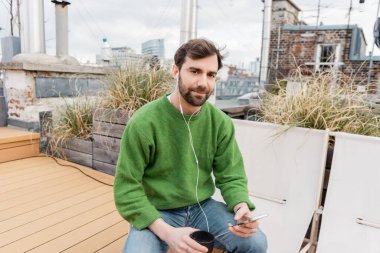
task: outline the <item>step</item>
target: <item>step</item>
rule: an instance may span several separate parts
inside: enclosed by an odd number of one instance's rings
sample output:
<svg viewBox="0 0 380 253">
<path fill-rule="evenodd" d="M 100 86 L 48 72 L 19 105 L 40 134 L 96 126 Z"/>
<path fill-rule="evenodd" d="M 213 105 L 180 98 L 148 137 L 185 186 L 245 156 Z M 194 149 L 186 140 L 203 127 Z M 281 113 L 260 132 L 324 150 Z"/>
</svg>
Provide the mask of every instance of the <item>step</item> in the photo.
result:
<svg viewBox="0 0 380 253">
<path fill-rule="evenodd" d="M 19 159 L 24 158 L 35 156 L 39 154 L 39 143 L 40 135 L 39 133 L 29 132 L 11 128 L 5 127 L 0 127 L 0 163 Z"/>
</svg>

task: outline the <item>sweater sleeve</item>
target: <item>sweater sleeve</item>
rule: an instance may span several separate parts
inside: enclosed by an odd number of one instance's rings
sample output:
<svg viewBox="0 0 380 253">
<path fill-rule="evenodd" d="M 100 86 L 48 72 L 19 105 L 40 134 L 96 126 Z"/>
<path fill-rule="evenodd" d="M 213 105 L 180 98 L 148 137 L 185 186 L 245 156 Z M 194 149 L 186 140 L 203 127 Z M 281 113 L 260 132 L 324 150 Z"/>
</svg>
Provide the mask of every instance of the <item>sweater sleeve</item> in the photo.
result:
<svg viewBox="0 0 380 253">
<path fill-rule="evenodd" d="M 231 120 L 227 120 L 219 129 L 217 150 L 214 158 L 213 167 L 216 185 L 220 190 L 229 210 L 232 211 L 234 206 L 242 202 L 246 202 L 251 210 L 255 208 L 254 204 L 250 201 L 248 193 L 247 180 L 244 167 L 243 159 L 235 139 L 235 133 L 233 124 Z"/>
<path fill-rule="evenodd" d="M 144 229 L 161 216 L 157 209 L 151 204 L 146 195 L 142 183 L 144 171 L 149 162 L 153 146 L 141 131 L 141 127 L 134 125 L 132 121 L 131 121 L 124 131 L 120 145 L 120 151 L 116 168 L 116 173 L 114 183 L 114 195 L 116 207 L 122 217 L 138 229 Z"/>
</svg>

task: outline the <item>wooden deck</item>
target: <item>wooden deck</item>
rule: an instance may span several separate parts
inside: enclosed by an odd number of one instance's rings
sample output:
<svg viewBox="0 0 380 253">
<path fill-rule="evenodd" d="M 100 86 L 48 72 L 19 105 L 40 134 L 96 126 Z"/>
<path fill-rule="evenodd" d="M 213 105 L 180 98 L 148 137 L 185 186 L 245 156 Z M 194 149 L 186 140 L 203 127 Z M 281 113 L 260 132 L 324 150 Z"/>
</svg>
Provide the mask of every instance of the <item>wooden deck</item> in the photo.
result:
<svg viewBox="0 0 380 253">
<path fill-rule="evenodd" d="M 125 242 L 129 227 L 128 223 L 119 215 L 115 208 L 114 204 L 112 187 L 96 181 L 84 175 L 76 169 L 59 165 L 51 158 L 45 157 L 33 157 L 0 164 L 0 252 L 8 253 L 27 252 L 44 252 L 48 253 L 57 252 L 121 252 Z M 80 168 L 85 172 L 98 179 L 109 184 L 113 184 L 113 177 L 87 168 L 79 165 L 60 160 L 60 163 L 73 165 Z"/>
</svg>

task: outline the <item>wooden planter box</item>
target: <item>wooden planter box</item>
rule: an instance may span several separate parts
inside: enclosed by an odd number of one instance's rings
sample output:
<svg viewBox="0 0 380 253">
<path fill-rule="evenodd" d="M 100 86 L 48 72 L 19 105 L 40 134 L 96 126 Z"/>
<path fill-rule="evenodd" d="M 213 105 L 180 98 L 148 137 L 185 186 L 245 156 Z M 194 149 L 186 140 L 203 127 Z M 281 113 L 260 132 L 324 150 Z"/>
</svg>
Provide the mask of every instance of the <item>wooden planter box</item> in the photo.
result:
<svg viewBox="0 0 380 253">
<path fill-rule="evenodd" d="M 88 140 L 79 139 L 75 138 L 76 139 L 72 139 L 65 141 L 65 143 L 59 148 L 59 152 L 58 152 L 60 157 L 69 161 L 77 163 L 91 168 L 92 166 L 92 150 L 93 148 L 92 141 Z"/>
<path fill-rule="evenodd" d="M 120 145 L 120 141 L 125 128 L 129 118 L 128 113 L 120 111 L 108 109 L 99 108 L 94 112 L 93 125 L 93 154 L 92 167 L 97 170 L 104 172 L 111 175 L 115 175 L 115 169 L 118 157 Z"/>
</svg>

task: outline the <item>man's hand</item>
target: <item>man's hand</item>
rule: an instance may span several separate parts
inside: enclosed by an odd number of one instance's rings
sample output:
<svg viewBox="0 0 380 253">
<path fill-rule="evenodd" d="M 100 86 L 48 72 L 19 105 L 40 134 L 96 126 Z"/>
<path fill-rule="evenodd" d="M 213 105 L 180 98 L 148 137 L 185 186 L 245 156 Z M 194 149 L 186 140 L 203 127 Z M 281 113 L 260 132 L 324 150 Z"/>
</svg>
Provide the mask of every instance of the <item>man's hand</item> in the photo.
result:
<svg viewBox="0 0 380 253">
<path fill-rule="evenodd" d="M 209 252 L 207 248 L 199 244 L 188 236 L 198 229 L 190 228 L 191 227 L 177 228 L 173 227 L 168 224 L 162 219 L 158 219 L 152 223 L 148 228 L 154 233 L 162 240 L 166 242 L 169 246 L 173 253 L 204 253 Z"/>
<path fill-rule="evenodd" d="M 245 238 L 249 237 L 253 234 L 256 233 L 258 226 L 258 221 L 254 221 L 243 225 L 235 226 L 229 223 L 228 225 L 231 233 L 237 236 Z M 237 224 L 240 223 L 247 222 L 251 217 L 251 213 L 246 203 L 240 203 L 234 207 L 235 216 L 234 219 L 235 219 Z"/>
<path fill-rule="evenodd" d="M 165 240 L 168 245 L 173 252 L 174 253 L 186 253 L 190 252 L 193 253 L 204 253 L 209 252 L 207 248 L 201 245 L 192 239 L 191 239 L 189 235 L 193 232 L 197 230 L 196 229 L 188 227 L 183 227 L 185 228 L 173 228 L 173 229 Z"/>
</svg>

